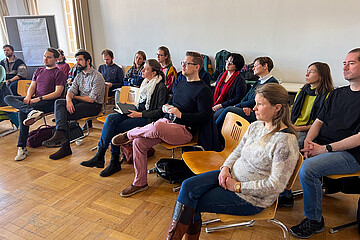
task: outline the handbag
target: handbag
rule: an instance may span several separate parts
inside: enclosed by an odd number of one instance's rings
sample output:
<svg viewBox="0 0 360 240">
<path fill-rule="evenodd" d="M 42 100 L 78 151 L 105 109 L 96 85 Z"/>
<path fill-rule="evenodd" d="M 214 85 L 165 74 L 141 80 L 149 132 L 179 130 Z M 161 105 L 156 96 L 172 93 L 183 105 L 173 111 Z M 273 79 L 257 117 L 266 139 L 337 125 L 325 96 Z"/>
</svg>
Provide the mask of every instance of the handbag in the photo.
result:
<svg viewBox="0 0 360 240">
<path fill-rule="evenodd" d="M 127 143 L 129 144 L 121 145 L 120 148 L 122 155 L 121 153 L 121 158 L 122 162 L 125 161 L 129 164 L 132 164 L 133 162 L 133 154 L 132 143 Z M 155 151 L 155 150 L 152 146 L 147 152 L 147 157 L 150 157 L 154 155 Z"/>
<path fill-rule="evenodd" d="M 34 148 L 41 146 L 43 141 L 45 141 L 49 139 L 53 136 L 53 131 L 55 128 L 55 126 L 43 125 L 41 125 L 36 129 L 32 131 L 28 134 L 27 142 L 27 146 Z"/>
<path fill-rule="evenodd" d="M 83 136 L 83 132 L 82 129 L 77 121 L 70 121 L 68 125 L 68 129 L 69 141 L 71 141 L 80 137 Z"/>
</svg>

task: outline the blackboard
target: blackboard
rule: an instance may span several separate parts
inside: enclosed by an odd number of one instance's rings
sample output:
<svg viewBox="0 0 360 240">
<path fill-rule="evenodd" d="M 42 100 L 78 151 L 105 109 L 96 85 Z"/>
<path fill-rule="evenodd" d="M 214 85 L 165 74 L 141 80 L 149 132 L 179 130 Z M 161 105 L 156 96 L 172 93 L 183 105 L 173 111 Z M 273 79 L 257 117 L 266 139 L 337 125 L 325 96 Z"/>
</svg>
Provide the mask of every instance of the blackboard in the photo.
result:
<svg viewBox="0 0 360 240">
<path fill-rule="evenodd" d="M 47 26 L 49 37 L 50 46 L 56 48 L 58 48 L 58 41 L 55 22 L 55 18 L 54 15 L 38 15 L 34 16 L 5 16 L 5 25 L 6 25 L 9 42 L 9 44 L 13 46 L 14 48 L 16 57 L 20 58 L 24 60 L 21 43 L 18 29 L 17 20 L 18 19 L 30 19 L 45 18 Z M 28 74 L 27 79 L 31 79 L 34 72 L 39 66 L 28 66 Z"/>
</svg>

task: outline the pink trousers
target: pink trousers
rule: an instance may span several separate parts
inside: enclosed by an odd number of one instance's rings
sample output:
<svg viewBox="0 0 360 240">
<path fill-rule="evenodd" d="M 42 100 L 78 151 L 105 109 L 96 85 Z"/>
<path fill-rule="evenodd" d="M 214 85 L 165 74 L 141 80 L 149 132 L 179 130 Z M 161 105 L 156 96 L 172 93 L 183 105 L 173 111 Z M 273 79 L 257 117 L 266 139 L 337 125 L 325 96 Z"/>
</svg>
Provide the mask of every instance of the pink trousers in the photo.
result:
<svg viewBox="0 0 360 240">
<path fill-rule="evenodd" d="M 163 141 L 169 144 L 174 145 L 184 144 L 190 142 L 193 136 L 185 127 L 184 125 L 180 125 L 172 122 L 168 119 L 162 118 L 155 122 L 149 124 L 143 127 L 139 127 L 128 131 L 127 135 L 129 139 L 133 140 L 133 158 L 135 173 L 135 178 L 133 182 L 133 186 L 142 186 L 147 184 L 147 152 L 151 147 L 160 143 Z"/>
</svg>

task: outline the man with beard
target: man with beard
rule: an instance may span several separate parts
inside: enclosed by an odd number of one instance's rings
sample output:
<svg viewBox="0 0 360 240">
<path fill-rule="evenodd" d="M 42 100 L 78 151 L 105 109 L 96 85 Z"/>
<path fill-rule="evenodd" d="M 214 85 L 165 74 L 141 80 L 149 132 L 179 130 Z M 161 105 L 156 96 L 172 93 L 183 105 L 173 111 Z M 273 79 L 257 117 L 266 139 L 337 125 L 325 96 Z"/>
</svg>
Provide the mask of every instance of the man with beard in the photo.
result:
<svg viewBox="0 0 360 240">
<path fill-rule="evenodd" d="M 50 147 L 61 147 L 57 152 L 49 156 L 50 159 L 56 160 L 72 154 L 68 134 L 68 120 L 77 120 L 86 117 L 98 115 L 101 110 L 101 107 L 104 101 L 105 87 L 105 81 L 102 75 L 92 67 L 92 59 L 90 54 L 84 50 L 80 50 L 75 54 L 77 67 L 79 71 L 67 93 L 66 99 L 58 99 L 55 103 L 55 111 L 56 130 L 53 136 L 48 140 L 43 142 L 43 146 Z"/>
<path fill-rule="evenodd" d="M 16 162 L 24 159 L 30 154 L 26 148 L 26 144 L 30 125 L 31 125 L 43 117 L 45 113 L 54 112 L 54 104 L 55 100 L 61 97 L 65 87 L 66 81 L 66 76 L 61 70 L 56 67 L 57 58 L 60 56 L 57 50 L 53 48 L 48 48 L 44 54 L 44 59 L 43 59 L 45 67 L 39 67 L 35 72 L 33 76 L 32 81 L 28 90 L 26 97 L 9 95 L 5 97 L 4 101 L 9 105 L 15 108 L 19 109 L 19 119 L 20 129 L 18 140 L 18 152 L 15 158 Z"/>
<path fill-rule="evenodd" d="M 4 53 L 6 57 L 6 58 L 0 62 L 0 66 L 1 65 L 5 68 L 6 74 L 6 82 L 7 86 L 5 87 L 9 87 L 10 90 L 11 88 L 11 92 L 7 91 L 9 93 L 5 95 L 7 95 L 11 94 L 16 95 L 18 96 L 17 91 L 17 85 L 18 81 L 22 79 L 26 79 L 27 75 L 27 68 L 25 64 L 21 59 L 17 58 L 14 54 L 14 50 L 13 46 L 7 44 L 3 46 Z"/>
</svg>

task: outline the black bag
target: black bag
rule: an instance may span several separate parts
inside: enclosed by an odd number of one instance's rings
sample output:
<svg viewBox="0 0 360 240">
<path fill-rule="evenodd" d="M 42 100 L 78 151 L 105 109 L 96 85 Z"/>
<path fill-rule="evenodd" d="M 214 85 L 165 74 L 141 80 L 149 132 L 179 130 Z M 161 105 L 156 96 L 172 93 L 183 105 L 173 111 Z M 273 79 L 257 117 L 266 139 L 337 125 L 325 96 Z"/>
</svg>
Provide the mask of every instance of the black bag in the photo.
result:
<svg viewBox="0 0 360 240">
<path fill-rule="evenodd" d="M 156 166 L 155 168 L 158 176 L 160 176 L 165 179 L 170 181 L 170 183 L 174 184 L 176 183 L 180 183 L 186 179 L 196 175 L 189 169 L 189 168 L 185 163 L 183 160 L 176 159 L 170 158 L 162 158 L 155 164 Z"/>
<path fill-rule="evenodd" d="M 83 132 L 81 127 L 80 127 L 78 122 L 74 121 L 70 121 L 69 124 L 68 129 L 69 141 L 71 141 L 80 137 L 83 136 Z"/>
<path fill-rule="evenodd" d="M 27 142 L 27 146 L 34 148 L 39 147 L 41 146 L 43 141 L 45 141 L 49 139 L 53 136 L 53 131 L 55 128 L 55 126 L 43 125 L 41 125 L 36 129 L 32 131 L 28 134 Z"/>
</svg>

